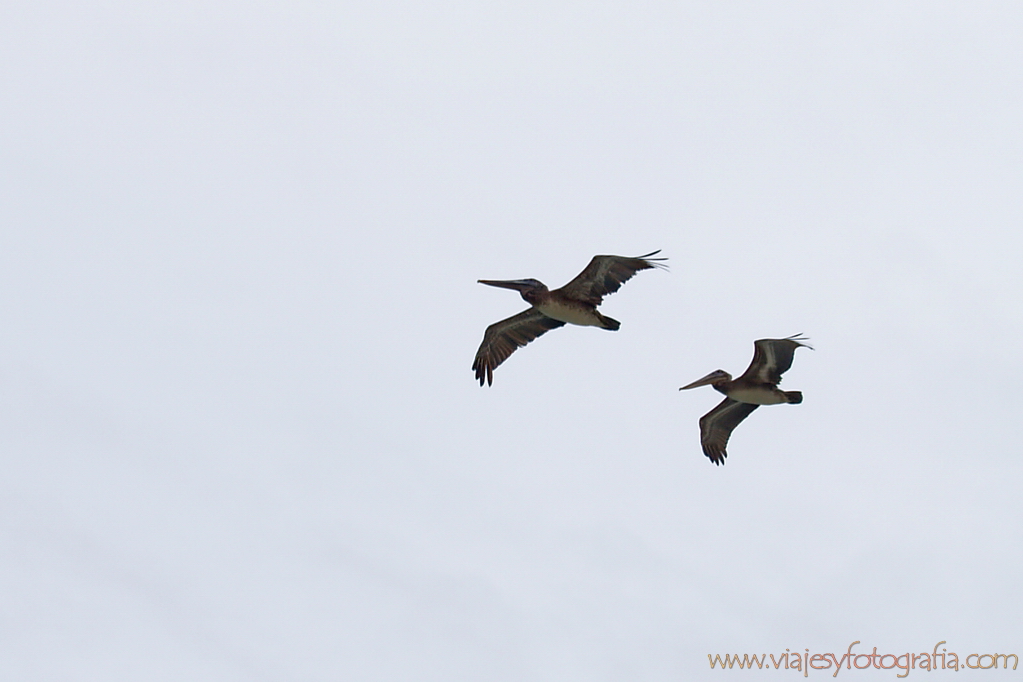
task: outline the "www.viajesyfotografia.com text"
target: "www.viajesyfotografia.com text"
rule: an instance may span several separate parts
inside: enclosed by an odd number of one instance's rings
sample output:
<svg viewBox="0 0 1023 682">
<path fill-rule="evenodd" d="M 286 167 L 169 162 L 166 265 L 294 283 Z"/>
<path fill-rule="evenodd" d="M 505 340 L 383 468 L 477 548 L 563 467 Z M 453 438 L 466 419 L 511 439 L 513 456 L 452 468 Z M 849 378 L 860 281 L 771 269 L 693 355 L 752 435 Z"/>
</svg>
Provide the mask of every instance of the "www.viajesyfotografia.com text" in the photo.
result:
<svg viewBox="0 0 1023 682">
<path fill-rule="evenodd" d="M 871 653 L 859 653 L 852 650 L 861 641 L 854 641 L 840 658 L 833 653 L 821 653 L 811 654 L 807 648 L 802 654 L 787 649 L 776 657 L 772 654 L 751 655 L 743 654 L 707 655 L 711 668 L 731 669 L 736 666 L 740 669 L 767 668 L 794 670 L 808 677 L 810 670 L 828 670 L 834 668 L 833 677 L 837 677 L 843 666 L 849 670 L 867 668 L 903 671 L 895 676 L 902 678 L 907 677 L 911 670 L 933 671 L 938 670 L 985 669 L 997 668 L 1000 660 L 1003 670 L 1008 668 L 1011 660 L 1011 670 L 1017 669 L 1018 656 L 1014 654 L 987 653 L 983 654 L 971 653 L 962 658 L 955 652 L 948 652 L 946 648 L 937 649 L 947 642 L 943 640 L 937 643 L 931 652 L 894 654 L 878 654 L 876 646 Z"/>
</svg>

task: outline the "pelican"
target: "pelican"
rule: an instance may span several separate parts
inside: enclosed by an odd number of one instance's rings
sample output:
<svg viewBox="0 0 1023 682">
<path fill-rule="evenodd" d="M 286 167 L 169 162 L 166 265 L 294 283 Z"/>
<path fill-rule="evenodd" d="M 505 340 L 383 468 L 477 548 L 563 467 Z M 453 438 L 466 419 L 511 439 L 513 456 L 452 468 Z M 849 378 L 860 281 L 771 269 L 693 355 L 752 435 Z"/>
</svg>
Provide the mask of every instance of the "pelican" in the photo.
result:
<svg viewBox="0 0 1023 682">
<path fill-rule="evenodd" d="M 485 383 L 492 385 L 493 371 L 515 351 L 548 331 L 561 327 L 568 323 L 583 326 L 593 326 L 612 331 L 620 329 L 620 322 L 602 314 L 596 309 L 604 297 L 618 291 L 621 285 L 641 270 L 666 267 L 663 263 L 667 258 L 652 258 L 661 250 L 637 257 L 626 257 L 610 255 L 596 255 L 584 270 L 565 286 L 551 291 L 541 282 L 535 279 L 501 280 L 477 280 L 485 285 L 517 290 L 521 296 L 531 307 L 523 312 L 493 324 L 487 328 L 472 367 L 481 386 Z"/>
<path fill-rule="evenodd" d="M 785 403 L 798 404 L 802 402 L 802 393 L 798 391 L 783 391 L 778 388 L 782 374 L 791 367 L 795 350 L 800 347 L 813 348 L 802 342 L 808 339 L 797 334 L 783 339 L 762 339 L 755 341 L 755 353 L 752 362 L 742 376 L 734 380 L 729 373 L 719 369 L 679 389 L 683 390 L 709 385 L 727 397 L 699 420 L 703 453 L 717 465 L 723 464 L 727 455 L 726 446 L 732 431 L 759 406 Z"/>
</svg>

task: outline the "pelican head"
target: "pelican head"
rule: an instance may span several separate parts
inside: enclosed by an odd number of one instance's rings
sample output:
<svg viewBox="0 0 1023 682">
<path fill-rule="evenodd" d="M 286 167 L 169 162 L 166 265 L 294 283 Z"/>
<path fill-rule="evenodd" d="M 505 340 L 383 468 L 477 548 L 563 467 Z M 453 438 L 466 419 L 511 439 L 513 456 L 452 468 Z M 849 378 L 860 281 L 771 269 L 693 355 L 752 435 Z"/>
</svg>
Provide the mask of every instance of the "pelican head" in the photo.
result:
<svg viewBox="0 0 1023 682">
<path fill-rule="evenodd" d="M 700 379 L 680 388 L 679 390 L 685 390 L 707 385 L 715 385 L 731 381 L 731 375 L 723 370 L 718 369 Z"/>
<path fill-rule="evenodd" d="M 522 298 L 532 304 L 534 297 L 538 294 L 545 294 L 548 290 L 545 284 L 535 279 L 529 278 L 528 279 L 506 280 L 478 280 L 478 282 L 489 286 L 511 289 L 519 291 Z"/>
</svg>

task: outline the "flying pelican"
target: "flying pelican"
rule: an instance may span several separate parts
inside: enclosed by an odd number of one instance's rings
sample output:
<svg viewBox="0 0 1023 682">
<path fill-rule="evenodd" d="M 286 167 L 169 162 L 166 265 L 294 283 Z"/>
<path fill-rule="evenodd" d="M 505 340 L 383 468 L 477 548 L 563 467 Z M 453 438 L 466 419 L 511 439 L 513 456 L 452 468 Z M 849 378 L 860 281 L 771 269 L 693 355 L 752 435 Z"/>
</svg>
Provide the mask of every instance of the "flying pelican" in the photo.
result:
<svg viewBox="0 0 1023 682">
<path fill-rule="evenodd" d="M 777 387 L 781 380 L 781 375 L 791 367 L 795 350 L 799 347 L 813 348 L 802 342 L 808 339 L 797 335 L 782 339 L 762 339 L 755 341 L 755 353 L 752 362 L 742 376 L 734 381 L 729 373 L 719 369 L 696 381 L 680 388 L 682 390 L 709 385 L 727 397 L 699 420 L 703 453 L 717 465 L 723 464 L 728 440 L 734 428 L 760 406 L 785 403 L 797 404 L 802 402 L 802 393 L 798 391 L 782 391 Z"/>
<path fill-rule="evenodd" d="M 608 255 L 595 256 L 584 270 L 565 286 L 551 291 L 541 282 L 535 279 L 503 280 L 477 280 L 481 284 L 517 290 L 531 308 L 487 327 L 472 367 L 480 384 L 492 384 L 493 371 L 515 351 L 550 330 L 558 328 L 568 323 L 584 326 L 595 326 L 615 332 L 621 326 L 618 321 L 603 315 L 596 310 L 604 297 L 615 292 L 638 271 L 658 267 L 667 269 L 663 262 L 667 258 L 652 258 L 660 250 L 638 257 L 627 257 Z"/>
</svg>

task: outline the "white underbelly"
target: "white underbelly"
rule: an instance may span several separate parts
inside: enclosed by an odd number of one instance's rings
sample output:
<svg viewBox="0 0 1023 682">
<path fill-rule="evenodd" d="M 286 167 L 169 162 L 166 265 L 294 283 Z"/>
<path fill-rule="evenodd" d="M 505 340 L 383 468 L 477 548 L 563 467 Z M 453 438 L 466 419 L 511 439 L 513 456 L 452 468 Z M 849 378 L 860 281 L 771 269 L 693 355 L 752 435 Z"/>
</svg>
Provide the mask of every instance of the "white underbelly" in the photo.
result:
<svg viewBox="0 0 1023 682">
<path fill-rule="evenodd" d="M 567 323 L 582 326 L 600 326 L 600 323 L 596 315 L 590 310 L 580 307 L 566 305 L 556 301 L 552 301 L 537 306 L 538 310 L 548 317 Z"/>
<path fill-rule="evenodd" d="M 750 404 L 763 405 L 779 404 L 788 402 L 785 396 L 779 391 L 764 389 L 742 389 L 730 391 L 728 397 L 739 402 Z"/>
</svg>

